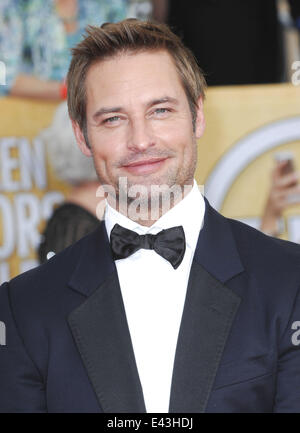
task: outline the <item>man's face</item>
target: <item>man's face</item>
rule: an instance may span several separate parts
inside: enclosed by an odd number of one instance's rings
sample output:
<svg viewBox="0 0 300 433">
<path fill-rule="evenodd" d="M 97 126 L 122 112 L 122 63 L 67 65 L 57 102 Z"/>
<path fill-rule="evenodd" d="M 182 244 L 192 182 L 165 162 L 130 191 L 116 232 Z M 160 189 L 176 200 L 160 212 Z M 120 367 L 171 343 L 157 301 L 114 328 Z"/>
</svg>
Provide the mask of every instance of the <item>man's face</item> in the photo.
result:
<svg viewBox="0 0 300 433">
<path fill-rule="evenodd" d="M 195 130 L 193 130 L 192 117 L 188 101 L 171 56 L 165 51 L 126 54 L 96 63 L 90 67 L 86 79 L 87 107 L 87 132 L 91 150 L 87 147 L 82 133 L 77 124 L 73 122 L 76 137 L 82 151 L 88 156 L 93 156 L 96 170 L 101 184 L 112 185 L 118 193 L 119 177 L 127 177 L 128 188 L 134 185 L 144 185 L 150 191 L 150 185 L 192 185 L 197 157 L 196 139 L 200 137 L 204 130 L 204 121 L 201 98 L 199 102 Z"/>
</svg>

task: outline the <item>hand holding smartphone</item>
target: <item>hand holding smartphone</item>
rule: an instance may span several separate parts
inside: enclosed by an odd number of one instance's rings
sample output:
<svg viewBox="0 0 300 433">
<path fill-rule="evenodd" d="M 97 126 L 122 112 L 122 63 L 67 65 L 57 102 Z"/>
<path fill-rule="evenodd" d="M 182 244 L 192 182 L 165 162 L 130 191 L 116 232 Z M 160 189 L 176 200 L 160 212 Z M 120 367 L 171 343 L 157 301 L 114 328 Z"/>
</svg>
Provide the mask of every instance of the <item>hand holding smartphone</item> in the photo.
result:
<svg viewBox="0 0 300 433">
<path fill-rule="evenodd" d="M 295 158 L 293 153 L 288 151 L 283 152 L 278 152 L 274 154 L 274 158 L 278 166 L 279 171 L 282 182 L 283 187 L 290 188 L 296 187 L 298 184 L 298 176 L 296 170 Z M 288 204 L 296 203 L 300 202 L 300 193 L 293 193 L 288 196 Z"/>
</svg>

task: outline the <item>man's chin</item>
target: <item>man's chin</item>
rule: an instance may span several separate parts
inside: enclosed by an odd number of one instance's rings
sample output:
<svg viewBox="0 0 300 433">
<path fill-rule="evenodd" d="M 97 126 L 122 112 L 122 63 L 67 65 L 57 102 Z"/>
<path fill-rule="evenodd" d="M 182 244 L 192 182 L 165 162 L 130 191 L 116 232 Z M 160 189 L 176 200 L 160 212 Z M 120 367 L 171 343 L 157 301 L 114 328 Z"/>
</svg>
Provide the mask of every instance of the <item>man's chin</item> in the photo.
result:
<svg viewBox="0 0 300 433">
<path fill-rule="evenodd" d="M 150 189 L 152 185 L 153 186 L 159 185 L 165 185 L 172 186 L 176 181 L 176 176 L 172 174 L 169 170 L 161 170 L 158 172 L 149 174 L 139 175 L 127 175 L 127 182 L 129 186 L 140 185 L 144 186 Z"/>
</svg>

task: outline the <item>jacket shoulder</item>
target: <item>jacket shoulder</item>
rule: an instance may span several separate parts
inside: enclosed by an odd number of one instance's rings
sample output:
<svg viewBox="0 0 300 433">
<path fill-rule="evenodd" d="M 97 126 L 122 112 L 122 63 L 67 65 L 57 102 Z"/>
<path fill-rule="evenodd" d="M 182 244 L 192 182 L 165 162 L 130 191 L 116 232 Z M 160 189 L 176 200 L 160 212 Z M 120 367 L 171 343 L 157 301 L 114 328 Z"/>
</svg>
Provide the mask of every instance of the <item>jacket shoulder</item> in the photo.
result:
<svg viewBox="0 0 300 433">
<path fill-rule="evenodd" d="M 238 250 L 242 261 L 246 269 L 248 268 L 250 271 L 262 274 L 265 278 L 278 279 L 278 281 L 295 279 L 300 283 L 300 245 L 292 242 L 272 237 L 265 234 L 239 221 L 227 218 L 231 228 L 235 241 Z"/>
</svg>

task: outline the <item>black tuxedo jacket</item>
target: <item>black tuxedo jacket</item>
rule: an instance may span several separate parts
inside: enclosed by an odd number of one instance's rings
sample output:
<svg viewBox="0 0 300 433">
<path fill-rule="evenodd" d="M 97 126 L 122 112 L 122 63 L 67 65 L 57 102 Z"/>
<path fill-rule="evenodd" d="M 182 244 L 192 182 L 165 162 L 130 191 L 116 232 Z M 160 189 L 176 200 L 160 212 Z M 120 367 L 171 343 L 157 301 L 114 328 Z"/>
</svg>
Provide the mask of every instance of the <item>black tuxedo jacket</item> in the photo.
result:
<svg viewBox="0 0 300 433">
<path fill-rule="evenodd" d="M 206 202 L 204 225 L 200 233 L 191 269 L 174 362 L 169 412 L 300 412 L 300 246 L 270 238 L 244 224 L 221 216 Z M 45 264 L 20 276 L 0 287 L 0 319 L 6 326 L 6 345 L 0 346 L 0 412 L 142 412 L 146 411 L 116 270 L 111 254 L 104 223 L 97 230 L 54 257 Z"/>
</svg>

